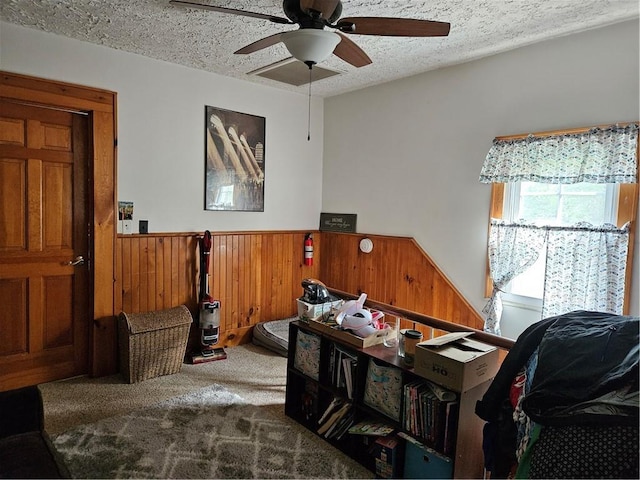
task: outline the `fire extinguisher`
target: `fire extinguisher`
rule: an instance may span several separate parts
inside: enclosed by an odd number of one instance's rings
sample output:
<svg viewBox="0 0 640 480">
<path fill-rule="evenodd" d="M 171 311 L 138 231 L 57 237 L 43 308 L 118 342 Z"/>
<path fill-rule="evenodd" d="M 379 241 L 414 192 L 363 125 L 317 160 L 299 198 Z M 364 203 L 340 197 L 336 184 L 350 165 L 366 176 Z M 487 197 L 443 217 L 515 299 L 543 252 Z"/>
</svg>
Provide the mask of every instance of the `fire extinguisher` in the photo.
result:
<svg viewBox="0 0 640 480">
<path fill-rule="evenodd" d="M 313 250 L 314 250 L 312 234 L 306 234 L 304 242 L 304 265 L 309 266 L 313 266 Z"/>
</svg>

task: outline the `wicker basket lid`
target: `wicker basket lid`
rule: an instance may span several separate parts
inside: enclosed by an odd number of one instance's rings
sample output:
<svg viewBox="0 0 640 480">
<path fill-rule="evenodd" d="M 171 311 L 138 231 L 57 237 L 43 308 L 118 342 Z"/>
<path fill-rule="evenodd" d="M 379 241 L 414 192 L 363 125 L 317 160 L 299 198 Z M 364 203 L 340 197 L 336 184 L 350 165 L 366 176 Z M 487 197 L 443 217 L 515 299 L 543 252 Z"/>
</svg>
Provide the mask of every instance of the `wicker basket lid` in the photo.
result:
<svg viewBox="0 0 640 480">
<path fill-rule="evenodd" d="M 192 323 L 193 320 L 190 312 L 184 304 L 180 306 L 162 310 L 149 312 L 129 314 L 122 312 L 120 314 L 121 321 L 126 321 L 127 327 L 130 333 L 135 334 L 178 326 Z"/>
</svg>

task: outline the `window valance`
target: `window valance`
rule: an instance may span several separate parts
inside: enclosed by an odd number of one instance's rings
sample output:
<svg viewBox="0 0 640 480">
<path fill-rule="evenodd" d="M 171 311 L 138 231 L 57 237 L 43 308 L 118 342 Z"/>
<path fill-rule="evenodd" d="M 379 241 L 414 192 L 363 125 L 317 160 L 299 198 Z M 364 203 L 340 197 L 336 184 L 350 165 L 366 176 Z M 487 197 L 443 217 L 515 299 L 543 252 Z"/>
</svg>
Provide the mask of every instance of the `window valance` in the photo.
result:
<svg viewBox="0 0 640 480">
<path fill-rule="evenodd" d="M 518 139 L 496 138 L 486 157 L 480 176 L 481 183 L 504 183 L 524 180 L 542 183 L 560 183 L 565 184 L 582 182 L 597 183 L 636 183 L 638 164 L 637 155 L 638 143 L 638 123 L 621 126 L 596 127 L 582 132 L 540 136 L 530 135 Z"/>
</svg>

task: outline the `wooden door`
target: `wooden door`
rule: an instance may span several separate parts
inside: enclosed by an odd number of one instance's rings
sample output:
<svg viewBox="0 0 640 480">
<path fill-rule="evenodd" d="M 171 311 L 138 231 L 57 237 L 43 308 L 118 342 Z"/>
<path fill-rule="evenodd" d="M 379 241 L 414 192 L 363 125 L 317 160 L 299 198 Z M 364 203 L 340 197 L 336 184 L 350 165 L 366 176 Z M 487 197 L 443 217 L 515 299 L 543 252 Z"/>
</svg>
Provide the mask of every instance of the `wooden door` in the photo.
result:
<svg viewBox="0 0 640 480">
<path fill-rule="evenodd" d="M 0 101 L 0 391 L 88 373 L 88 355 L 90 319 L 89 231 L 87 210 L 88 160 L 88 116 L 78 113 L 25 105 L 8 101 Z M 85 261 L 72 265 L 77 256 L 82 256 Z"/>
</svg>

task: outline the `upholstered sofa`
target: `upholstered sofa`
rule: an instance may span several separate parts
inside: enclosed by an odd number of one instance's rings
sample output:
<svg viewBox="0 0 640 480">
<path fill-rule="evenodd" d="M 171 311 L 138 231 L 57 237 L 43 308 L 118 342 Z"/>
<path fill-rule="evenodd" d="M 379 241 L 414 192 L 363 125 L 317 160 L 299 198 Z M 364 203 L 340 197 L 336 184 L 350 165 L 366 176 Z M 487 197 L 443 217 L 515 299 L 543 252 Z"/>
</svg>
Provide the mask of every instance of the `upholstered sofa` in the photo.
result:
<svg viewBox="0 0 640 480">
<path fill-rule="evenodd" d="M 0 392 L 0 478 L 70 478 L 69 473 L 51 443 L 44 429 L 44 416 L 42 398 L 39 389 L 35 386 Z"/>
</svg>

